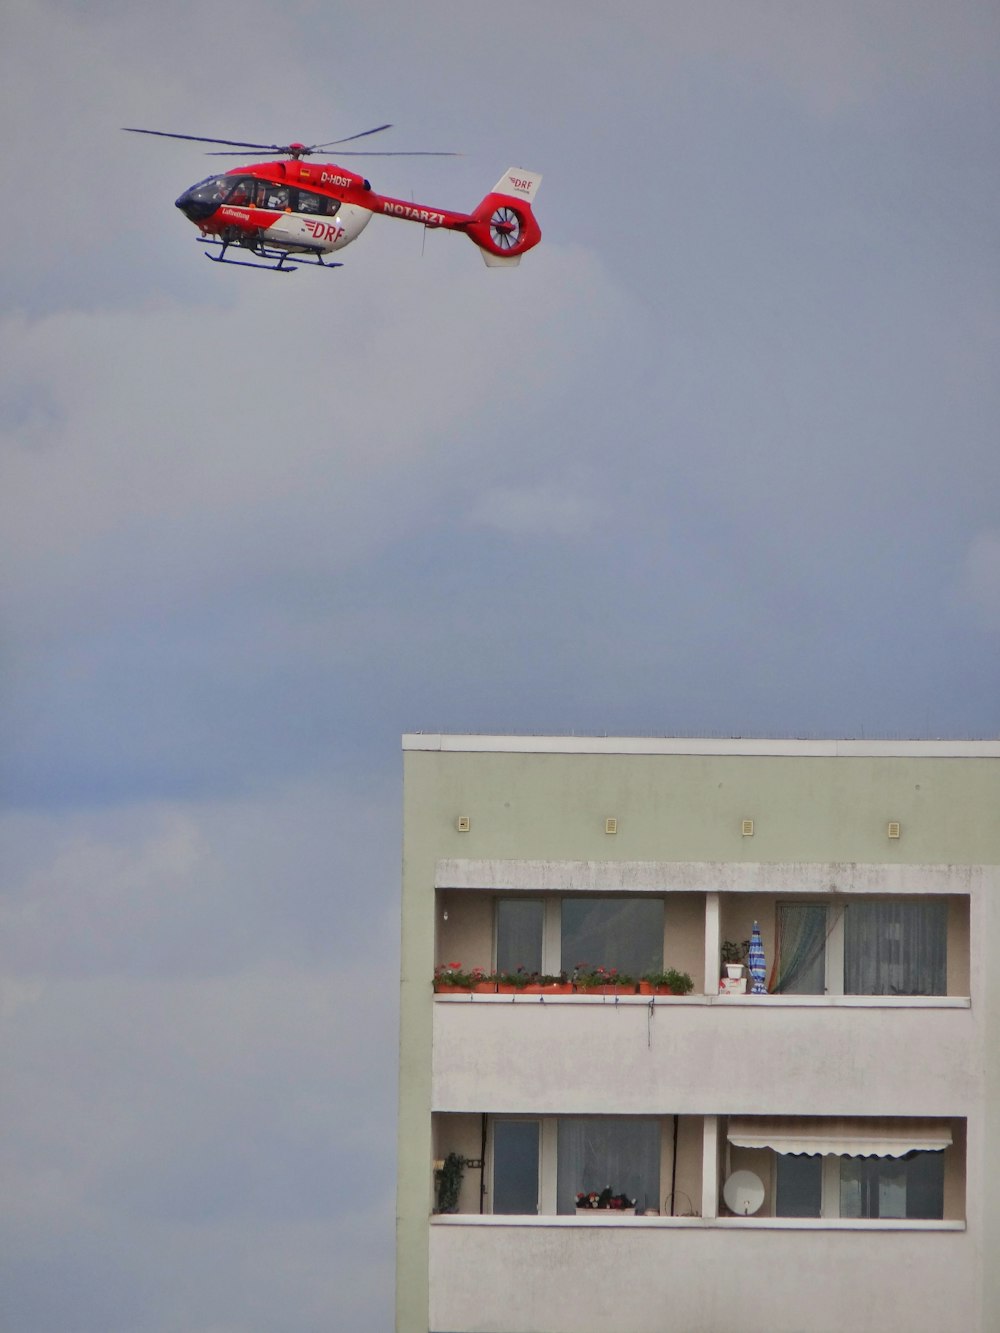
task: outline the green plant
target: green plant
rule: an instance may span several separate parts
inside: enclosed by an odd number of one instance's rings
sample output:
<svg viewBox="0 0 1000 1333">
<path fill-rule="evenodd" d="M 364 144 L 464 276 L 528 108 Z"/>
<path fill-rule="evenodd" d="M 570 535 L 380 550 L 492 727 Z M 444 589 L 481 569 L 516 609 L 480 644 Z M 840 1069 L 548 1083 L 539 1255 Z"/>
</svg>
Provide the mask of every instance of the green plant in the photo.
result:
<svg viewBox="0 0 1000 1333">
<path fill-rule="evenodd" d="M 464 1157 L 453 1152 L 448 1154 L 440 1168 L 435 1171 L 435 1178 L 437 1189 L 437 1213 L 453 1213 L 458 1211 L 458 1203 L 464 1172 Z"/>
<path fill-rule="evenodd" d="M 746 962 L 749 954 L 750 940 L 746 939 L 739 942 L 724 940 L 721 946 L 721 960 L 723 965 L 729 965 L 742 964 Z"/>
<path fill-rule="evenodd" d="M 448 985 L 460 988 L 468 988 L 480 983 L 491 979 L 480 966 L 468 971 L 464 971 L 460 962 L 437 965 L 434 971 L 434 981 L 438 984 Z"/>
<path fill-rule="evenodd" d="M 493 979 L 499 984 L 518 988 L 522 988 L 535 981 L 537 974 L 529 973 L 522 967 L 518 967 L 514 972 L 498 972 Z"/>
<path fill-rule="evenodd" d="M 693 980 L 688 973 L 669 968 L 661 972 L 648 972 L 642 975 L 641 980 L 655 987 L 660 986 L 669 988 L 676 995 L 689 994 L 693 989 Z"/>
<path fill-rule="evenodd" d="M 615 986 L 635 989 L 636 983 L 634 978 L 626 974 L 620 972 L 615 968 L 607 969 L 602 966 L 591 968 L 589 964 L 584 962 L 576 964 L 571 979 L 578 989 L 591 989 L 607 986 Z"/>
</svg>

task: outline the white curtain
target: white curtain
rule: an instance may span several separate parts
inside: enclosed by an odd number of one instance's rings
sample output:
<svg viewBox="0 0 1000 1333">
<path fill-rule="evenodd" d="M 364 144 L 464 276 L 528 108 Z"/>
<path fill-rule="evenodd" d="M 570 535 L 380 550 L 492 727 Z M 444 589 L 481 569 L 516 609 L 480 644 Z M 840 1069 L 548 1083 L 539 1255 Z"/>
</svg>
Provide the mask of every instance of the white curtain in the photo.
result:
<svg viewBox="0 0 1000 1333">
<path fill-rule="evenodd" d="M 871 995 L 946 995 L 947 907 L 944 902 L 900 899 L 852 900 L 845 912 L 844 988 L 846 994 Z"/>
<path fill-rule="evenodd" d="M 636 1199 L 638 1210 L 660 1207 L 660 1121 L 655 1118 L 629 1117 L 559 1117 L 558 1124 L 557 1180 L 557 1210 L 561 1215 L 575 1212 L 577 1192 L 601 1191 L 609 1186 L 615 1194 L 624 1194 Z"/>
</svg>

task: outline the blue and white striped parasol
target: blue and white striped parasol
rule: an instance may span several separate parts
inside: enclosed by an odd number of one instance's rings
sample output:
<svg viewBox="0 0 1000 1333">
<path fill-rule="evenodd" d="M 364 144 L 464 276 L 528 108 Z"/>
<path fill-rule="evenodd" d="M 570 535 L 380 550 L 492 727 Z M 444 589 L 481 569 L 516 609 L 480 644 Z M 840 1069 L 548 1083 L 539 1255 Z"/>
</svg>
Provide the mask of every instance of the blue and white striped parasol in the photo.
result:
<svg viewBox="0 0 1000 1333">
<path fill-rule="evenodd" d="M 766 994 L 766 962 L 759 924 L 756 920 L 753 925 L 748 956 L 748 969 L 753 981 L 750 994 Z"/>
</svg>

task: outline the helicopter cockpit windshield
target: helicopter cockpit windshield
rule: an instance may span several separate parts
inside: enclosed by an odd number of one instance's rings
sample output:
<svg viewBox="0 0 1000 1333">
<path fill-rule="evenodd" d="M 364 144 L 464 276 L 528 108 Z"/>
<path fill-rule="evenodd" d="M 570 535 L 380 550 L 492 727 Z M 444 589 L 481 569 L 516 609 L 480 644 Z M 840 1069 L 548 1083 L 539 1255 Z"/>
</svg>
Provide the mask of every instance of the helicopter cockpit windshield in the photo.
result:
<svg viewBox="0 0 1000 1333">
<path fill-rule="evenodd" d="M 177 207 L 192 221 L 206 220 L 221 204 L 228 202 L 247 203 L 249 196 L 245 185 L 240 177 L 224 175 L 209 177 L 186 190 L 175 202 Z"/>
</svg>

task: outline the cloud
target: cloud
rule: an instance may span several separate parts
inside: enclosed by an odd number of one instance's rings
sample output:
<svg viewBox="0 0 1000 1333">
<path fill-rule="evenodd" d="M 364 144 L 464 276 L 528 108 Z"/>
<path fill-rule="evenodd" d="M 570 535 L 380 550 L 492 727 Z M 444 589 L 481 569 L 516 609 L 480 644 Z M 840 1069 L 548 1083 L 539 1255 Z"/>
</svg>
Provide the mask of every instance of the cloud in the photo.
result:
<svg viewBox="0 0 1000 1333">
<path fill-rule="evenodd" d="M 5 1069 L 4 1218 L 0 1224 L 5 1316 L 12 1326 L 47 1332 L 114 1333 L 160 1328 L 270 1330 L 293 1318 L 297 1329 L 328 1328 L 332 1309 L 358 1329 L 378 1333 L 390 1323 L 393 1130 L 394 985 L 378 970 L 345 964 L 337 972 L 262 967 L 222 981 L 106 979 L 51 982 L 4 1025 L 0 1047 Z"/>
<path fill-rule="evenodd" d="M 583 537 L 597 519 L 600 509 L 594 500 L 556 482 L 530 488 L 501 487 L 487 491 L 472 507 L 467 520 L 474 526 L 489 527 L 513 537 L 528 535 L 550 535 L 560 537 Z"/>
<path fill-rule="evenodd" d="M 396 785 L 388 779 L 373 780 L 370 772 L 363 782 L 349 776 L 277 786 L 229 800 L 190 802 L 148 802 L 75 813 L 9 812 L 0 822 L 0 847 L 8 874 L 0 904 L 0 968 L 20 989 L 42 979 L 78 977 L 222 977 L 270 962 L 298 966 L 324 959 L 342 931 L 352 939 L 351 955 L 386 951 L 373 943 L 386 928 L 394 936 L 397 869 L 391 843 L 382 847 L 380 831 Z M 373 873 L 381 889 L 361 900 L 353 886 Z"/>
<path fill-rule="evenodd" d="M 43 1333 L 130 1333 L 143 1328 L 271 1330 L 295 1311 L 297 1328 L 328 1328 L 331 1309 L 343 1312 L 353 1328 L 380 1333 L 390 1320 L 396 1029 L 398 853 L 385 828 L 392 795 L 355 779 L 216 804 L 139 806 L 71 817 L 9 813 L 0 824 L 5 867 L 0 957 L 0 1058 L 5 1072 L 4 1211 L 0 1239 L 7 1320 Z"/>
</svg>

